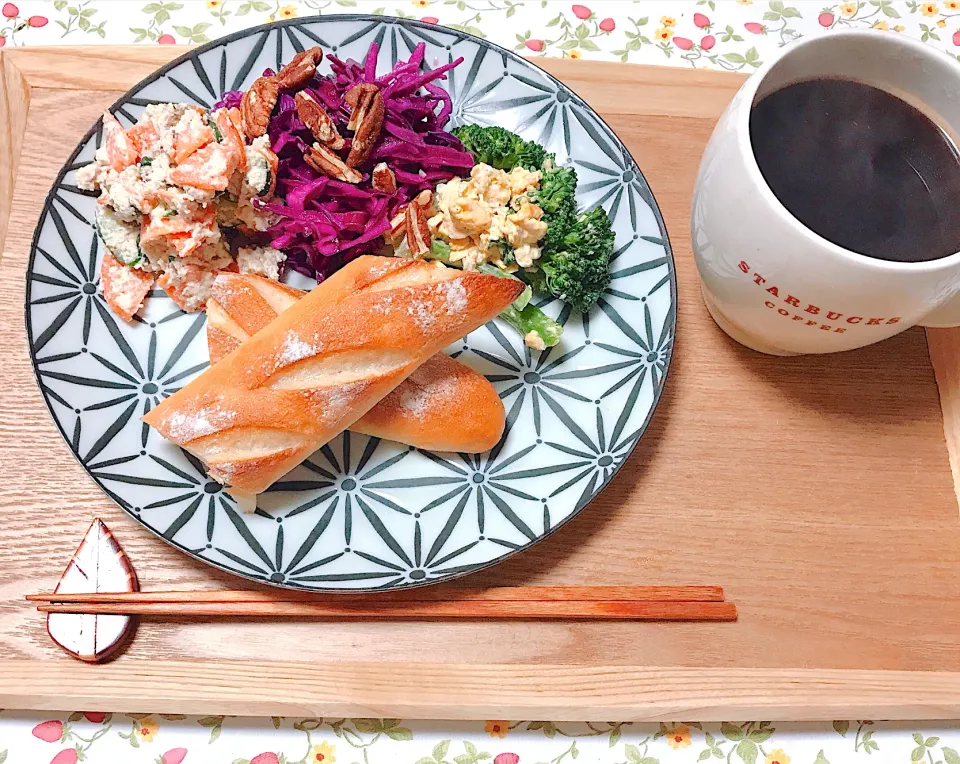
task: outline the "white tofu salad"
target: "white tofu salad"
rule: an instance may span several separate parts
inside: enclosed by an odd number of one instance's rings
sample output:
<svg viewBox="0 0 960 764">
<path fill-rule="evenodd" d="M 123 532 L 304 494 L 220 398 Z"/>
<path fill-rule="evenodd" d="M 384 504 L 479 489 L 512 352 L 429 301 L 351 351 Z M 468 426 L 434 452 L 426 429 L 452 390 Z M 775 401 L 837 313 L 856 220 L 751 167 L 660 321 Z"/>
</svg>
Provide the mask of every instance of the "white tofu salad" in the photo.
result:
<svg viewBox="0 0 960 764">
<path fill-rule="evenodd" d="M 254 208 L 253 199 L 270 199 L 275 189 L 278 162 L 266 134 L 246 143 L 239 109 L 222 108 L 211 112 L 194 105 L 166 103 L 149 105 L 137 123 L 126 131 L 112 113 L 103 114 L 103 137 L 94 162 L 77 170 L 77 185 L 82 189 L 99 191 L 96 225 L 106 250 L 101 267 L 101 290 L 114 313 L 130 322 L 154 285 L 161 286 L 184 312 L 202 311 L 217 273 L 226 270 L 278 278 L 285 254 L 269 246 L 241 246 L 232 251 L 225 233 L 236 232 L 241 240 L 265 231 L 276 219 L 268 210 Z"/>
</svg>

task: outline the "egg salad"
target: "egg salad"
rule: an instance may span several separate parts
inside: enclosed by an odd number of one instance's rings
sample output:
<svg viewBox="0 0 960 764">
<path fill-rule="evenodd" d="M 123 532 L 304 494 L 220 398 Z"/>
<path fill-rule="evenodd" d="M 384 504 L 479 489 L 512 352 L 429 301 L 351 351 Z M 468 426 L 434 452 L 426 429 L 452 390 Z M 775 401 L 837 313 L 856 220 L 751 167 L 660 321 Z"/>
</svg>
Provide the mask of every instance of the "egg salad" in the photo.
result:
<svg viewBox="0 0 960 764">
<path fill-rule="evenodd" d="M 531 200 L 541 181 L 541 171 L 516 167 L 508 172 L 483 163 L 473 166 L 469 179 L 456 178 L 437 186 L 433 201 L 436 212 L 428 221 L 431 234 L 450 245 L 450 262 L 466 270 L 474 270 L 487 262 L 509 272 L 531 267 L 541 254 L 537 243 L 546 235 L 547 225 L 542 219 L 544 211 Z"/>
</svg>

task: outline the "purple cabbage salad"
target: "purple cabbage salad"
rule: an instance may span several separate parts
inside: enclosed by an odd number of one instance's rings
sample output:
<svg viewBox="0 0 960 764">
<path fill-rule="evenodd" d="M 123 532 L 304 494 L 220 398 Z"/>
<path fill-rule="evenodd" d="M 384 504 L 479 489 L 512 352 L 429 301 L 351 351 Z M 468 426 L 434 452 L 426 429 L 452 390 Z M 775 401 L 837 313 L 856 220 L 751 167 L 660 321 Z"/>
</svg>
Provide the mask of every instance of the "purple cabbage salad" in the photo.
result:
<svg viewBox="0 0 960 764">
<path fill-rule="evenodd" d="M 280 217 L 262 236 L 262 241 L 287 253 L 287 266 L 321 281 L 357 256 L 380 251 L 394 214 L 419 193 L 453 177 L 467 175 L 475 160 L 455 136 L 444 130 L 452 110 L 451 96 L 435 82 L 446 79 L 446 72 L 462 62 L 462 58 L 434 69 L 423 70 L 425 44 L 418 44 L 407 62 L 399 61 L 390 72 L 377 78 L 378 44 L 372 43 L 362 64 L 330 55 L 331 75 L 316 75 L 302 88 L 281 90 L 268 130 L 272 148 L 279 158 L 276 198 L 256 203 Z M 346 128 L 351 113 L 345 102 L 346 93 L 359 83 L 374 83 L 379 87 L 385 103 L 384 126 L 376 148 L 366 164 L 358 168 L 364 179 L 356 185 L 325 177 L 307 165 L 303 156 L 315 140 L 298 115 L 293 94 L 303 88 L 323 107 L 347 141 L 342 157 L 350 150 L 350 132 Z M 391 194 L 374 189 L 371 184 L 371 167 L 384 161 L 396 175 L 397 191 Z M 239 107 L 243 91 L 229 91 L 214 108 Z"/>
</svg>

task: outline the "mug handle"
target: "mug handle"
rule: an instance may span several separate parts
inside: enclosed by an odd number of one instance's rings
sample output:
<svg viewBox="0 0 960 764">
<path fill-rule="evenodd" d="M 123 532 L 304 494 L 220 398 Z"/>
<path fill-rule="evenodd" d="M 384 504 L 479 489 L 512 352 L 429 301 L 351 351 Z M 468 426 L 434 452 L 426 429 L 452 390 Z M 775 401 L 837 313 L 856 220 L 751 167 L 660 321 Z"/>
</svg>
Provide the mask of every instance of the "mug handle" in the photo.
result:
<svg viewBox="0 0 960 764">
<path fill-rule="evenodd" d="M 960 291 L 945 303 L 934 310 L 918 322 L 918 325 L 931 328 L 947 328 L 960 326 Z"/>
</svg>

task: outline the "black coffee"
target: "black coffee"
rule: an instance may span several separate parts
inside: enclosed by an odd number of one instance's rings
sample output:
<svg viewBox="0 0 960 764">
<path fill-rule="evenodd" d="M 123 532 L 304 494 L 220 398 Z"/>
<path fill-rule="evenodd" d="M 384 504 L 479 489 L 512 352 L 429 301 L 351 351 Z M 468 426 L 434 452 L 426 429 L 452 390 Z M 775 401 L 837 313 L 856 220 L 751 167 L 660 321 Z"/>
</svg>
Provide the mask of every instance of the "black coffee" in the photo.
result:
<svg viewBox="0 0 960 764">
<path fill-rule="evenodd" d="M 910 262 L 934 260 L 960 251 L 960 156 L 953 142 L 931 119 L 901 99 L 877 88 L 847 80 L 821 79 L 792 84 L 763 98 L 751 109 L 750 134 L 755 156 L 763 177 L 778 199 L 801 223 L 824 238 L 849 250 L 883 260 Z"/>
</svg>

